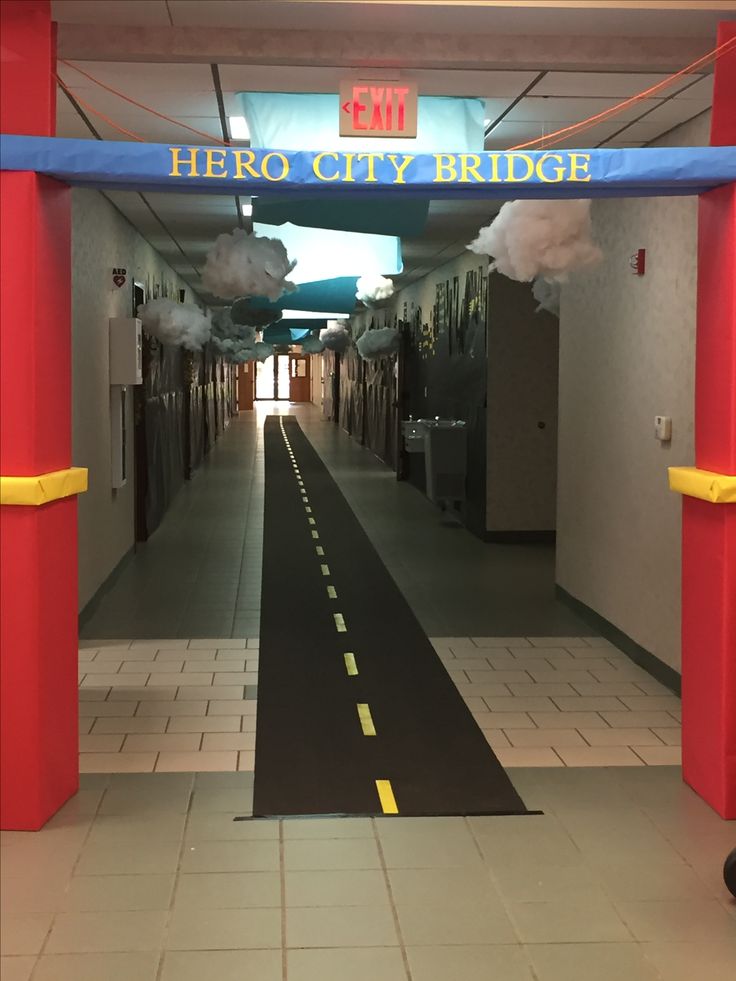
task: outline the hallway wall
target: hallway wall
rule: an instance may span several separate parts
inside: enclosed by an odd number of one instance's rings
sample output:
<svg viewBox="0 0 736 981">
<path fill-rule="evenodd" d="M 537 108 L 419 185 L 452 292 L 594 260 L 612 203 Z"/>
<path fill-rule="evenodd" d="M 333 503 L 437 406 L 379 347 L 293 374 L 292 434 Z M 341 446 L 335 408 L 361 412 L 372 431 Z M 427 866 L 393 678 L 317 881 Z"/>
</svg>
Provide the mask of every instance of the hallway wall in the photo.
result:
<svg viewBox="0 0 736 981">
<path fill-rule="evenodd" d="M 594 233 L 606 255 L 601 266 L 576 276 L 563 288 L 560 327 L 559 489 L 558 493 L 557 583 L 670 667 L 680 670 L 681 499 L 668 490 L 667 467 L 694 463 L 693 428 L 695 338 L 697 197 L 596 201 L 593 206 Z M 655 145 L 699 145 L 709 143 L 708 113 L 675 130 Z M 654 439 L 654 415 L 672 416 L 672 442 L 662 444 Z M 632 276 L 628 258 L 641 247 L 647 249 L 645 277 Z"/>
<path fill-rule="evenodd" d="M 72 436 L 74 465 L 89 468 L 89 491 L 79 497 L 79 601 L 81 610 L 134 544 L 133 413 L 133 397 L 128 398 L 127 425 L 127 483 L 116 491 L 111 486 L 111 446 L 108 321 L 112 317 L 127 317 L 133 314 L 133 280 L 144 281 L 150 291 L 153 284 L 165 285 L 169 295 L 185 287 L 190 298 L 192 293 L 187 286 L 119 212 L 97 191 L 72 189 L 72 332 L 73 348 L 72 389 L 73 397 Z M 128 279 L 121 289 L 112 283 L 112 268 L 125 267 Z"/>
</svg>

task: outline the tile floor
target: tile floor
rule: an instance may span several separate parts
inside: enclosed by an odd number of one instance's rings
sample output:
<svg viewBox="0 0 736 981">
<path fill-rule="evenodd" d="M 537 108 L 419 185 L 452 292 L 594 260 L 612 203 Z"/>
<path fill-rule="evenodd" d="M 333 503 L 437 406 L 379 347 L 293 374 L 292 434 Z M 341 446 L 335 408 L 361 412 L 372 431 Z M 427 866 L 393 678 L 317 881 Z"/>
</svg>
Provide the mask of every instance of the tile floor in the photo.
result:
<svg viewBox="0 0 736 981">
<path fill-rule="evenodd" d="M 527 803 L 544 814 L 520 817 L 340 819 L 233 821 L 251 809 L 252 773 L 83 774 L 81 792 L 38 834 L 2 833 L 3 981 L 337 981 L 496 981 L 731 981 L 736 963 L 736 909 L 719 876 L 724 856 L 734 844 L 735 832 L 682 784 L 678 768 L 522 769 L 514 777 Z"/>
<path fill-rule="evenodd" d="M 597 637 L 545 638 L 444 638 L 432 638 L 435 648 L 501 763 L 506 767 L 679 765 L 680 761 L 680 700 L 609 643 Z M 258 668 L 258 639 L 203 638 L 195 640 L 83 641 L 80 651 L 80 772 L 254 771 Z"/>
</svg>

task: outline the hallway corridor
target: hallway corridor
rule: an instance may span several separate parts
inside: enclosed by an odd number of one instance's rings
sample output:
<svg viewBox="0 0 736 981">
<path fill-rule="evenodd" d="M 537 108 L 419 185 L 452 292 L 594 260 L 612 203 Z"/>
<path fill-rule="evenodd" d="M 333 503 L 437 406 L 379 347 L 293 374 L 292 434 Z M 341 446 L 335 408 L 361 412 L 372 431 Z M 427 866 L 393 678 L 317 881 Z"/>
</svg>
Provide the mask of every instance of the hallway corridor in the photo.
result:
<svg viewBox="0 0 736 981">
<path fill-rule="evenodd" d="M 409 483 L 398 483 L 388 468 L 336 426 L 324 420 L 316 406 L 256 402 L 256 410 L 238 415 L 193 479 L 182 488 L 158 530 L 127 559 L 83 615 L 79 634 L 85 639 L 237 638 L 258 636 L 260 606 L 263 511 L 263 422 L 268 412 L 294 414 L 313 446 L 317 450 L 427 634 L 438 637 L 479 636 L 580 636 L 590 629 L 554 597 L 554 548 L 540 545 L 492 545 L 484 543 L 462 528 L 442 525 L 438 510 Z"/>
</svg>

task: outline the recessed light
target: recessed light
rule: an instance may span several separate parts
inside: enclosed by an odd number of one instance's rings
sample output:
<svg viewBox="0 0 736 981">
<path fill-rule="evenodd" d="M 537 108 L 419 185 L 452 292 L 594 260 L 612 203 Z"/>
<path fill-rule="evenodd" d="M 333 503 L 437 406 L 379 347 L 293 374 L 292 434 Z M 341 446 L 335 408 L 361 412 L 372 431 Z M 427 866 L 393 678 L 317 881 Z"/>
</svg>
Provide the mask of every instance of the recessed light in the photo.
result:
<svg viewBox="0 0 736 981">
<path fill-rule="evenodd" d="M 246 140 L 250 139 L 250 131 L 246 120 L 244 116 L 229 116 L 228 119 L 231 138 L 241 140 Z"/>
</svg>

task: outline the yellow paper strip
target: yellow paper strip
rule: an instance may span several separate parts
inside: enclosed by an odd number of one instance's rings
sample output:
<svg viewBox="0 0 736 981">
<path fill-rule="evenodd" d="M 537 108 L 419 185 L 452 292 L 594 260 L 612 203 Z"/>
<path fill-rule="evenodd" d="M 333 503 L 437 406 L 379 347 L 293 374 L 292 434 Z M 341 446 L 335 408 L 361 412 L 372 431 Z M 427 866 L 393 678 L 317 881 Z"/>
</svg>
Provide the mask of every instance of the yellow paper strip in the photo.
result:
<svg viewBox="0 0 736 981">
<path fill-rule="evenodd" d="M 312 538 L 315 539 L 319 539 L 319 534 L 316 530 L 312 530 Z"/>
<path fill-rule="evenodd" d="M 344 659 L 348 676 L 358 676 L 358 670 L 355 655 L 351 652 L 344 653 Z"/>
<path fill-rule="evenodd" d="M 357 703 L 357 707 L 358 715 L 362 730 L 364 735 L 369 736 L 375 736 L 376 732 L 368 703 Z"/>
<path fill-rule="evenodd" d="M 336 628 L 338 632 L 346 632 L 347 629 L 343 615 L 339 613 L 333 615 Z"/>
<path fill-rule="evenodd" d="M 0 504 L 5 505 L 15 505 L 38 506 L 85 492 L 88 486 L 88 472 L 86 468 L 71 467 L 67 469 L 26 477 L 4 476 L 0 477 Z"/>
<path fill-rule="evenodd" d="M 323 576 L 329 576 L 330 574 L 329 566 L 325 564 L 323 564 L 319 567 L 321 568 L 321 572 Z M 318 554 L 320 554 L 319 551 Z"/>
<path fill-rule="evenodd" d="M 399 811 L 390 780 L 381 779 L 375 781 L 377 790 L 383 813 L 386 814 L 398 814 Z"/>
<path fill-rule="evenodd" d="M 337 593 L 335 587 L 331 585 L 327 585 L 327 594 L 329 599 L 337 599 Z"/>
<path fill-rule="evenodd" d="M 323 556 L 325 555 L 324 550 L 322 546 L 316 546 L 316 554 L 319 556 Z"/>
<path fill-rule="evenodd" d="M 698 498 L 715 504 L 736 503 L 736 475 L 727 475 L 691 467 L 670 467 L 669 471 L 669 486 L 671 490 L 687 496 Z"/>
</svg>

